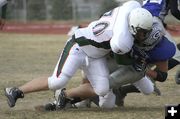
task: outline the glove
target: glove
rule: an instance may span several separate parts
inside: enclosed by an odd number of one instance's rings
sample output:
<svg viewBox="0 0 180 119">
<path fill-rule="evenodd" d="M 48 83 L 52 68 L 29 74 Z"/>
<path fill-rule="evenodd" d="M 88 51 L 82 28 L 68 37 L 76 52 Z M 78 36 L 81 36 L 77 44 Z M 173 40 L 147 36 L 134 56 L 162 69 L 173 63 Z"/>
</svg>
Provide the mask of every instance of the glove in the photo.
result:
<svg viewBox="0 0 180 119">
<path fill-rule="evenodd" d="M 132 52 L 134 55 L 134 60 L 135 58 L 133 65 L 134 69 L 138 72 L 142 72 L 146 70 L 146 64 L 147 66 L 146 59 L 148 59 L 148 56 L 144 50 L 140 49 L 135 46 L 133 46 L 133 52 Z"/>
</svg>

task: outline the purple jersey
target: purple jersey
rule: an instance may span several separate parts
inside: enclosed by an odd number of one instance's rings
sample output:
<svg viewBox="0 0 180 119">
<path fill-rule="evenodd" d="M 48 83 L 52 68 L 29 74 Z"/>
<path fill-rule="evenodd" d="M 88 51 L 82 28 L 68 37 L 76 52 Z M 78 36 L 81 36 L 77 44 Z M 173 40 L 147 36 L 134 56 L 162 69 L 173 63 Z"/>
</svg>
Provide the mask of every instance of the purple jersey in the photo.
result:
<svg viewBox="0 0 180 119">
<path fill-rule="evenodd" d="M 143 8 L 144 8 L 151 12 L 152 15 L 158 17 L 163 21 L 164 21 L 165 17 L 168 13 L 169 9 L 170 10 L 172 15 L 176 18 L 180 20 L 180 10 L 178 10 L 178 1 L 180 4 L 180 0 L 144 0 L 143 3 Z"/>
<path fill-rule="evenodd" d="M 148 51 L 145 51 L 145 52 L 141 50 L 140 50 L 136 47 L 134 46 L 132 50 L 131 51 L 131 57 L 134 57 L 135 59 L 139 57 L 143 57 L 145 58 L 147 63 L 149 64 L 150 62 L 150 64 L 156 62 L 168 60 L 174 56 L 176 49 L 175 50 L 175 45 L 171 42 L 165 37 L 163 36 L 162 40 L 152 49 Z"/>
<path fill-rule="evenodd" d="M 155 16 L 159 17 L 160 13 L 165 11 L 161 11 L 164 10 L 165 10 L 166 4 L 166 0 L 144 0 L 143 3 L 143 8 L 144 8 L 151 12 L 152 15 Z"/>
<path fill-rule="evenodd" d="M 161 41 L 155 46 L 157 47 L 155 47 L 151 50 L 147 52 L 147 54 L 149 57 L 147 60 L 147 62 L 151 62 L 149 63 L 153 62 L 162 61 L 168 60 L 173 57 L 176 51 L 175 45 L 171 42 L 165 37 L 163 37 Z"/>
</svg>

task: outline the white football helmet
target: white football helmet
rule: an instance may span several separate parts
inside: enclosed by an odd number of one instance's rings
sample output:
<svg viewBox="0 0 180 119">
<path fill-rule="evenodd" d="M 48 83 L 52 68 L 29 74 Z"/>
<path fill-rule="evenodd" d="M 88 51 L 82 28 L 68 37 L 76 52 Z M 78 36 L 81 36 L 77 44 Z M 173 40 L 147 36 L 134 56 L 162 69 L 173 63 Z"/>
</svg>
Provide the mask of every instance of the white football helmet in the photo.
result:
<svg viewBox="0 0 180 119">
<path fill-rule="evenodd" d="M 139 29 L 146 30 L 148 31 L 152 29 L 153 19 L 153 17 L 149 11 L 143 8 L 136 8 L 132 10 L 129 15 L 128 20 L 129 24 L 129 28 L 130 32 L 134 35 L 136 35 Z"/>
</svg>

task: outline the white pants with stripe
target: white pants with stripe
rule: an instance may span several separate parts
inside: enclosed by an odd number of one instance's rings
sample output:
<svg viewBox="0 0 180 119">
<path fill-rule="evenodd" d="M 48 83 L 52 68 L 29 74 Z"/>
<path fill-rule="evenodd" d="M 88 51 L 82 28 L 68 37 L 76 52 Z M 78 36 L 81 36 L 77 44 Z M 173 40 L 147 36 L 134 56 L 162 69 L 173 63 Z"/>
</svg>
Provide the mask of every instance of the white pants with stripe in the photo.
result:
<svg viewBox="0 0 180 119">
<path fill-rule="evenodd" d="M 109 90 L 109 79 L 108 81 L 109 74 L 109 70 L 107 66 L 106 58 L 105 57 L 99 58 L 91 58 L 86 55 L 81 49 L 77 43 L 76 43 L 71 47 L 70 47 L 68 52 L 64 52 L 67 53 L 65 58 L 63 55 L 64 55 L 63 52 L 56 66 L 52 76 L 48 78 L 48 83 L 49 89 L 56 90 L 65 87 L 70 78 L 74 75 L 79 68 L 83 68 L 82 69 L 90 82 L 96 94 L 100 96 L 103 96 L 107 94 Z M 60 63 L 63 59 L 63 64 L 62 62 L 60 67 Z"/>
</svg>

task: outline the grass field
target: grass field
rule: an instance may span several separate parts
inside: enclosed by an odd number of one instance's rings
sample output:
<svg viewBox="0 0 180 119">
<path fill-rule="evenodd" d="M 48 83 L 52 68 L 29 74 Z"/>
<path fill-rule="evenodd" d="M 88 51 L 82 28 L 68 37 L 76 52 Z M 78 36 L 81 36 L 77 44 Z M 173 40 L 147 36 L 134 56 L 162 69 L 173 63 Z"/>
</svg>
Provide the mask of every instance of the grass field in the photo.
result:
<svg viewBox="0 0 180 119">
<path fill-rule="evenodd" d="M 51 35 L 11 34 L 5 34 L 0 33 L 0 119 L 64 119 L 164 119 L 165 112 L 165 108 L 164 108 L 166 104 L 176 104 L 180 103 L 180 90 L 179 85 L 175 84 L 174 77 L 176 69 L 170 70 L 168 80 L 164 83 L 156 83 L 162 92 L 162 96 L 157 96 L 153 94 L 146 96 L 139 94 L 128 94 L 125 103 L 125 107 L 121 108 L 116 108 L 109 110 L 102 110 L 95 106 L 91 108 L 87 109 L 73 109 L 61 111 L 53 112 L 39 112 L 34 109 L 34 106 L 47 103 L 51 100 L 53 96 L 53 92 L 49 91 L 29 94 L 24 96 L 26 97 L 23 100 L 19 99 L 16 104 L 15 108 L 9 108 L 7 104 L 3 89 L 10 86 L 18 86 L 26 82 L 39 77 L 46 76 L 50 76 L 54 68 L 60 53 L 64 45 L 66 39 L 67 39 L 66 35 Z M 68 88 L 78 86 L 81 80 L 79 72 L 76 73 L 76 74 L 68 84 Z M 180 41 L 180 37 L 174 37 L 178 43 Z"/>
</svg>

